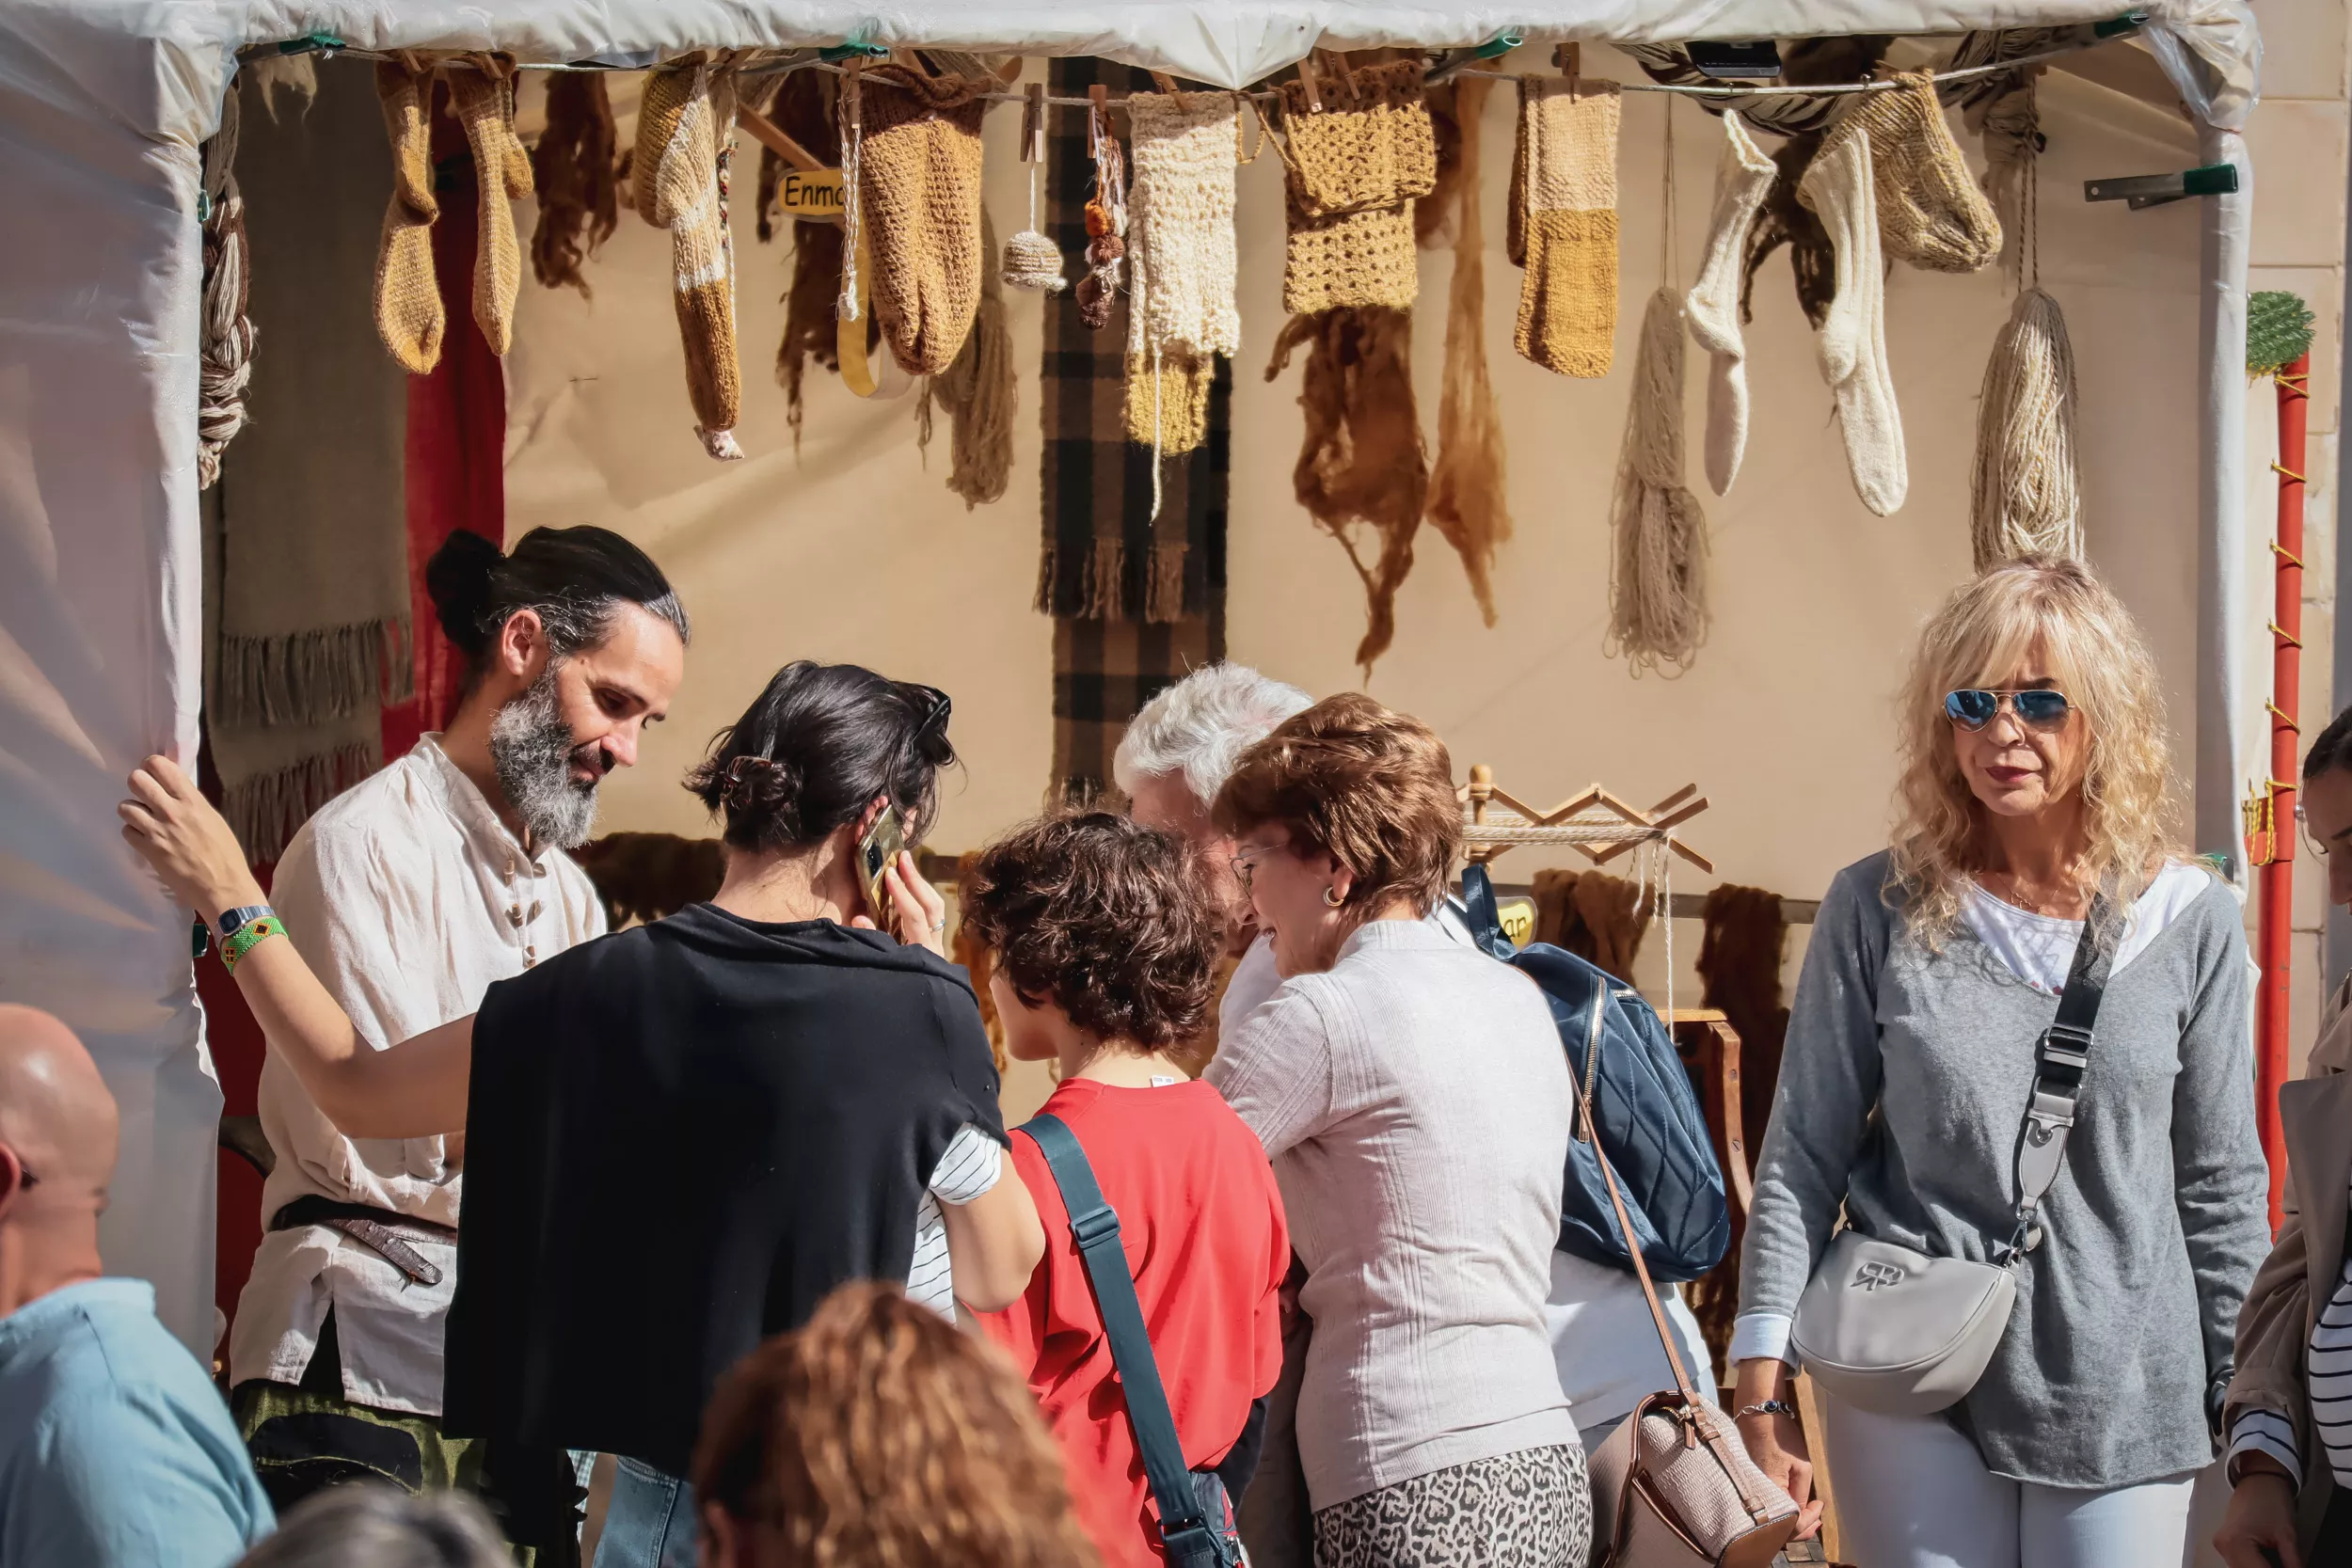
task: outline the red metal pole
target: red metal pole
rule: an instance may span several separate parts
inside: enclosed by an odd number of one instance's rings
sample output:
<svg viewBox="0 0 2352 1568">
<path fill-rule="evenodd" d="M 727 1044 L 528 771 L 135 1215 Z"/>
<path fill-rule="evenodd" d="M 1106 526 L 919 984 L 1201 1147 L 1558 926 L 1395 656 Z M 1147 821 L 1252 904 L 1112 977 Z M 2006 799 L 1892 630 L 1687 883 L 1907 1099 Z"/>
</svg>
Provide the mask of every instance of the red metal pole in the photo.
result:
<svg viewBox="0 0 2352 1568">
<path fill-rule="evenodd" d="M 2300 624 L 2309 358 L 2307 352 L 2275 376 L 2278 411 L 2279 474 L 2274 616 L 2274 672 L 2266 832 L 2259 856 L 2260 938 L 2257 1037 L 2258 1130 L 2270 1169 L 2270 1216 L 2274 1233 L 2281 1222 L 2285 1163 L 2278 1100 L 2288 1072 L 2294 857 L 2298 836 L 2294 821 L 2298 758 Z"/>
</svg>

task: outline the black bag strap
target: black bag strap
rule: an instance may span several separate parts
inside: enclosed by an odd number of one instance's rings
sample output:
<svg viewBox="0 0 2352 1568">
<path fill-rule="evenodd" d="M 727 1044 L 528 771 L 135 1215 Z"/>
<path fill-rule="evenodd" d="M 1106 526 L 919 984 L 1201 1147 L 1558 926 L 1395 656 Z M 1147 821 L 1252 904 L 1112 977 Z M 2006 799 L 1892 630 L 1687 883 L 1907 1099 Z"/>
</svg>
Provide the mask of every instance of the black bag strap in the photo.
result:
<svg viewBox="0 0 2352 1568">
<path fill-rule="evenodd" d="M 2012 1258 L 2034 1245 L 2034 1223 L 2039 1205 L 2056 1180 L 2072 1128 L 2092 1043 L 2094 1026 L 2113 958 L 2113 946 L 2099 940 L 2106 907 L 2103 896 L 2095 896 L 2077 940 L 2068 977 L 2055 1018 L 2038 1040 L 2035 1076 L 2017 1147 L 2014 1167 L 2018 1188 L 2017 1225 L 2009 1246 Z"/>
<path fill-rule="evenodd" d="M 1091 1285 L 1126 1404 L 1130 1424 L 1158 1509 L 1161 1532 L 1170 1561 L 1192 1560 L 1197 1554 L 1213 1550 L 1212 1530 L 1193 1486 L 1124 1254 L 1117 1213 L 1104 1200 L 1081 1145 L 1064 1122 L 1051 1114 L 1041 1114 L 1018 1129 L 1037 1143 L 1064 1202 L 1072 1232 Z"/>
</svg>

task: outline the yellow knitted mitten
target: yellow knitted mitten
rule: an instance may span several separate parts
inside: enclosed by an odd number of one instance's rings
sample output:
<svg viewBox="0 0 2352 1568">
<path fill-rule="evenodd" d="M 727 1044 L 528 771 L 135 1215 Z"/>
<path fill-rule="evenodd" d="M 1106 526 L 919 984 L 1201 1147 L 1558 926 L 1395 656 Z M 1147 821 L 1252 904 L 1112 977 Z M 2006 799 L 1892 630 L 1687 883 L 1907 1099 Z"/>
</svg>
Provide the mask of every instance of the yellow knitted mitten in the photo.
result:
<svg viewBox="0 0 2352 1568">
<path fill-rule="evenodd" d="M 1153 446 L 1163 454 L 1184 454 L 1199 448 L 1207 436 L 1209 400 L 1216 364 L 1214 356 L 1195 356 L 1182 349 L 1163 349 L 1156 371 L 1150 356 L 1131 353 L 1127 359 L 1125 411 L 1128 439 L 1139 445 Z"/>
<path fill-rule="evenodd" d="M 684 353 L 690 399 L 706 451 L 716 459 L 737 459 L 743 455 L 732 433 L 739 413 L 740 376 L 735 325 L 731 247 L 727 245 L 718 163 L 719 140 L 709 65 L 699 57 L 650 72 L 640 109 L 633 164 L 638 210 L 655 227 L 669 230 L 673 242 L 674 296 Z"/>
<path fill-rule="evenodd" d="M 1603 377 L 1613 363 L 1618 285 L 1616 159 L 1620 100 L 1615 83 L 1522 78 L 1522 150 L 1512 205 L 1521 215 L 1525 273 L 1514 343 L 1519 355 L 1560 373 L 1582 377 Z"/>
<path fill-rule="evenodd" d="M 897 363 L 913 374 L 941 374 L 954 362 L 975 321 L 984 263 L 981 226 L 982 147 L 978 130 L 986 103 L 976 96 L 987 85 L 956 77 L 928 78 L 899 66 L 884 65 L 864 71 L 861 87 L 860 218 L 874 264 L 872 294 L 875 312 Z"/>
<path fill-rule="evenodd" d="M 453 108 L 466 134 L 476 168 L 480 218 L 472 296 L 472 314 L 492 352 L 503 357 L 511 346 L 513 319 L 522 269 L 521 253 L 510 201 L 534 193 L 529 153 L 516 134 L 513 119 L 512 65 L 487 55 L 474 55 L 471 69 L 456 68 L 449 72 Z"/>
<path fill-rule="evenodd" d="M 393 194 L 388 206 L 374 283 L 374 312 L 380 337 L 394 359 L 411 373 L 427 374 L 438 364 L 446 323 L 435 271 L 430 230 L 439 213 L 433 186 L 426 106 L 432 76 L 428 71 L 412 71 L 399 61 L 378 61 L 375 77 L 393 155 Z"/>
</svg>

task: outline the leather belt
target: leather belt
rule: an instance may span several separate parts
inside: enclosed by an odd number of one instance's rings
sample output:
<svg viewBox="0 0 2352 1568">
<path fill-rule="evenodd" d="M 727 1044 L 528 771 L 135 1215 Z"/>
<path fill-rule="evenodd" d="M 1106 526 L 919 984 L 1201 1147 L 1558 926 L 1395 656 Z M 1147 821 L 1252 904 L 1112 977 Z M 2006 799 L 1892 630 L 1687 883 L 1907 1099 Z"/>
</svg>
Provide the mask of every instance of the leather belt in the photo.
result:
<svg viewBox="0 0 2352 1568">
<path fill-rule="evenodd" d="M 443 1270 L 421 1255 L 403 1232 L 421 1240 L 454 1244 L 458 1233 L 453 1228 L 373 1206 L 338 1201 L 311 1194 L 283 1206 L 272 1217 L 267 1227 L 274 1232 L 310 1225 L 332 1228 L 377 1253 L 414 1282 L 437 1287 L 444 1277 Z"/>
</svg>

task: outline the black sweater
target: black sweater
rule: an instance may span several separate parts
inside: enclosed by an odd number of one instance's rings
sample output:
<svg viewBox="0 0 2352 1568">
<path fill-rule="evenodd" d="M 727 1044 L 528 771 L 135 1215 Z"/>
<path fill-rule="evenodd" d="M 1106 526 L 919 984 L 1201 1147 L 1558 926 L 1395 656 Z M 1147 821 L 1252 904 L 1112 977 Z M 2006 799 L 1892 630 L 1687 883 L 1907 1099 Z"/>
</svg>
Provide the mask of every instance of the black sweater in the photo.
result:
<svg viewBox="0 0 2352 1568">
<path fill-rule="evenodd" d="M 1005 1139 L 990 1048 L 967 975 L 923 949 L 825 921 L 765 926 L 699 904 L 660 923 L 585 943 L 488 990 L 475 1022 L 457 1281 L 446 1336 L 446 1430 L 516 1444 L 596 1449 L 638 1458 L 675 1476 L 687 1473 L 704 1403 L 720 1374 L 766 1337 L 799 1325 L 832 1289 L 850 1279 L 906 1279 L 921 1194 L 950 1140 L 966 1122 Z"/>
</svg>

